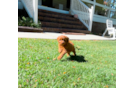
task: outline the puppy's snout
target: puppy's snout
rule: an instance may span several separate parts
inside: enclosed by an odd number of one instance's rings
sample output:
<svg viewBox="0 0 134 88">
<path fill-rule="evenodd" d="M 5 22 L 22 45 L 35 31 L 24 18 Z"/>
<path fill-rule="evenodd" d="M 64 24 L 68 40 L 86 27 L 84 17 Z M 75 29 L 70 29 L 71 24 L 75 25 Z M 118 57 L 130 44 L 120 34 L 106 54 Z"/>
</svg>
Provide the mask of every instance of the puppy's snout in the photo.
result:
<svg viewBox="0 0 134 88">
<path fill-rule="evenodd" d="M 58 42 L 61 44 L 65 44 L 65 41 L 61 40 Z"/>
<path fill-rule="evenodd" d="M 62 40 L 62 44 L 65 44 L 64 40 L 63 42 Z"/>
</svg>

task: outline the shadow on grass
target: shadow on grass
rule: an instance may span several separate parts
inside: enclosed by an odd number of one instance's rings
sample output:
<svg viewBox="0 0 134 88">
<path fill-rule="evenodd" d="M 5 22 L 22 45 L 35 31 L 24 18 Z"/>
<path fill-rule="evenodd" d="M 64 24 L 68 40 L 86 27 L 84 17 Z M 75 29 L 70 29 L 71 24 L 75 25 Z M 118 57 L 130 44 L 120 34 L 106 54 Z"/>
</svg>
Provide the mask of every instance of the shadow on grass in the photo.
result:
<svg viewBox="0 0 134 88">
<path fill-rule="evenodd" d="M 89 62 L 83 58 L 85 57 L 81 55 L 76 55 L 78 56 L 71 56 L 67 58 L 68 61 L 72 61 L 83 62 Z M 64 61 L 66 60 L 61 60 Z"/>
</svg>

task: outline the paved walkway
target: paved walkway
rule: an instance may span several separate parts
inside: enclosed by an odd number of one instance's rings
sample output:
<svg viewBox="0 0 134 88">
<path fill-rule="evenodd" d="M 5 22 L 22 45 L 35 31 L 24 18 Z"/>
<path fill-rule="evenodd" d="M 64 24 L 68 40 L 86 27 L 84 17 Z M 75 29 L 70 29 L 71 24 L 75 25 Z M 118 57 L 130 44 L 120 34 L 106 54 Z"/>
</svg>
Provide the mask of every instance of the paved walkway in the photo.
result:
<svg viewBox="0 0 134 88">
<path fill-rule="evenodd" d="M 49 32 L 39 33 L 25 32 L 18 32 L 18 38 L 35 38 L 48 39 L 58 39 L 56 38 L 60 35 L 64 35 L 68 36 L 70 40 L 116 40 L 114 39 L 104 37 L 91 34 L 81 35 L 73 35 L 58 33 Z"/>
</svg>

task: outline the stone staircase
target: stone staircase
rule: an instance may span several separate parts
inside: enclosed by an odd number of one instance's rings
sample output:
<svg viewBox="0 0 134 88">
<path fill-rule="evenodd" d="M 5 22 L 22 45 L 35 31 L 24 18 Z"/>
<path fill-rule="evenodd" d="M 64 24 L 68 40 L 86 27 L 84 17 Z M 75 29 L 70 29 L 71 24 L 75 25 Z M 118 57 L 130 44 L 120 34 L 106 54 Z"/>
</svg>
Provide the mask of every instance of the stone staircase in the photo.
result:
<svg viewBox="0 0 134 88">
<path fill-rule="evenodd" d="M 42 26 L 41 24 L 41 28 L 42 28 L 44 32 L 68 32 L 83 33 L 90 33 L 90 31 L 88 31 L 88 30 L 79 19 L 75 18 L 71 15 L 69 14 L 65 14 L 54 12 L 49 11 L 45 10 L 38 9 L 38 18 L 41 22 Z"/>
</svg>

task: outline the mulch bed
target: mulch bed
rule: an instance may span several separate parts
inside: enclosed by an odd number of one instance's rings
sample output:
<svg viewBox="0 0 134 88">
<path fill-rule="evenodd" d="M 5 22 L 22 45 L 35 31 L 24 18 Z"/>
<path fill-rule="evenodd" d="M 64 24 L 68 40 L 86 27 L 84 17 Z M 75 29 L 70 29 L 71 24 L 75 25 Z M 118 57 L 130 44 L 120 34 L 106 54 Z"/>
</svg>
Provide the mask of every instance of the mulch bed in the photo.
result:
<svg viewBox="0 0 134 88">
<path fill-rule="evenodd" d="M 41 32 L 39 33 L 43 32 L 43 29 L 36 28 L 24 26 L 18 26 L 18 32 Z M 69 32 L 60 32 L 63 34 L 76 35 L 87 35 L 85 33 L 81 33 Z M 55 30 L 55 32 L 56 32 L 56 31 Z"/>
<path fill-rule="evenodd" d="M 30 27 L 24 26 L 18 26 L 18 31 L 21 32 L 43 32 L 43 29 Z"/>
</svg>

